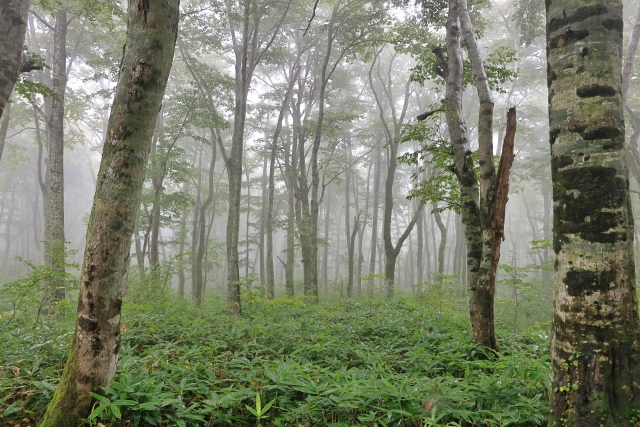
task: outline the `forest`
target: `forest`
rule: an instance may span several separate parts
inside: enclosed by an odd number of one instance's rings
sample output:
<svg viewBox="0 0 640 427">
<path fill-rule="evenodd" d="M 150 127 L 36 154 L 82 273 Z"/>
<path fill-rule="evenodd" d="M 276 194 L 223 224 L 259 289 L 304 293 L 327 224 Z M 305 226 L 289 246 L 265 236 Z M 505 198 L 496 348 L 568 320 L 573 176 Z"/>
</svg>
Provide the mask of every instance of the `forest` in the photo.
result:
<svg viewBox="0 0 640 427">
<path fill-rule="evenodd" d="M 489 427 L 640 427 L 640 330 L 636 281 L 639 247 L 634 222 L 640 210 L 640 98 L 635 71 L 640 37 L 640 2 L 629 0 L 0 0 L 0 427 L 249 426 Z"/>
</svg>

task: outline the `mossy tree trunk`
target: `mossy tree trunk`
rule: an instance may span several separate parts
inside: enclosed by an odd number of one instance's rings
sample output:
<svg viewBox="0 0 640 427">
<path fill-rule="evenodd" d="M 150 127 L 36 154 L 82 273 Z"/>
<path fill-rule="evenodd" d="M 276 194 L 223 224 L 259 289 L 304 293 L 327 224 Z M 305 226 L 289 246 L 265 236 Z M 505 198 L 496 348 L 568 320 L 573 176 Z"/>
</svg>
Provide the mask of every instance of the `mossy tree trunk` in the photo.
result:
<svg viewBox="0 0 640 427">
<path fill-rule="evenodd" d="M 629 193 L 628 172 L 626 165 L 622 91 L 622 60 L 623 18 L 621 1 L 595 1 L 588 4 L 574 0 L 546 1 L 547 21 L 547 45 L 550 135 L 554 209 L 555 292 L 551 347 L 553 376 L 550 426 L 632 426 L 632 417 L 640 406 L 640 350 L 633 250 L 633 223 Z"/>
<path fill-rule="evenodd" d="M 93 402 L 92 393 L 101 393 L 100 387 L 107 385 L 114 376 L 120 343 L 120 316 L 123 293 L 123 278 L 126 272 L 135 218 L 138 208 L 156 116 L 159 110 L 172 62 L 179 18 L 179 1 L 148 2 L 143 0 L 129 0 L 127 41 L 120 69 L 119 80 L 111 112 L 91 215 L 89 220 L 81 279 L 75 334 L 61 381 L 39 427 L 77 427 L 89 415 Z"/>
</svg>

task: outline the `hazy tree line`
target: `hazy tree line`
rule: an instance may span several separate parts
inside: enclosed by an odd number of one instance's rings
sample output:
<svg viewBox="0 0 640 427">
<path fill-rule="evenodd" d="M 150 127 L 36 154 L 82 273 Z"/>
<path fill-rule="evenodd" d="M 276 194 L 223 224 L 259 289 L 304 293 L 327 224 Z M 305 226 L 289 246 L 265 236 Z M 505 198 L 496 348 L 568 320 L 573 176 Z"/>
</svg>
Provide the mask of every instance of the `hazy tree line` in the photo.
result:
<svg viewBox="0 0 640 427">
<path fill-rule="evenodd" d="M 544 9 L 537 1 L 470 5 L 463 0 L 415 5 L 356 0 L 310 3 L 284 0 L 228 2 L 149 2 L 130 0 L 127 14 L 114 2 L 31 2 L 14 2 L 24 20 L 6 40 L 25 32 L 26 62 L 37 59 L 33 71 L 22 68 L 22 41 L 18 40 L 12 70 L 25 70 L 0 118 L 0 145 L 2 152 L 0 221 L 3 278 L 7 281 L 29 269 L 22 259 L 51 268 L 51 309 L 68 295 L 62 273 L 80 268 L 78 323 L 64 377 L 42 425 L 66 425 L 70 412 L 80 420 L 92 403 L 90 394 L 112 378 L 117 357 L 120 306 L 127 286 L 145 287 L 163 281 L 199 305 L 214 290 L 226 294 L 230 314 L 242 313 L 241 295 L 255 291 L 267 298 L 301 295 L 314 302 L 335 295 L 346 298 L 422 292 L 449 274 L 467 294 L 474 341 L 497 351 L 493 314 L 498 264 L 532 265 L 542 288 L 552 289 L 550 265 L 556 253 L 556 301 L 553 351 L 558 421 L 572 400 L 563 388 L 577 383 L 575 400 L 589 394 L 591 385 L 612 390 L 627 387 L 619 412 L 569 415 L 577 420 L 614 422 L 638 401 L 634 367 L 638 343 L 629 192 L 624 153 L 623 106 L 627 109 L 631 126 L 628 161 L 634 190 L 640 179 L 636 142 L 640 133 L 631 81 L 640 30 L 637 17 L 622 65 L 622 4 L 582 6 L 566 1 L 549 2 L 545 38 Z M 634 298 L 604 297 L 599 303 L 616 308 L 605 326 L 591 322 L 584 289 L 606 293 L 612 283 Z M 568 374 L 562 364 L 574 352 L 587 355 L 576 373 Z M 581 310 L 587 320 L 568 333 L 564 314 Z M 604 253 L 612 259 L 609 270 L 587 263 Z M 602 353 L 598 336 L 604 330 L 616 345 Z M 627 370 L 624 376 L 589 378 L 584 372 L 605 372 Z M 552 98 L 579 103 L 586 119 Z M 621 76 L 620 84 L 603 82 L 602 73 Z M 579 133 L 578 147 L 558 148 L 572 140 Z M 549 170 L 548 131 L 552 140 L 552 166 Z M 604 141 L 603 146 L 585 148 L 585 141 Z M 571 342 L 579 334 L 589 335 L 580 345 Z M 552 92 L 549 99 L 544 88 L 545 73 Z M 576 290 L 562 291 L 573 279 Z M 603 245 L 587 249 L 585 241 Z M 579 70 L 564 80 L 567 69 Z M 603 41 L 594 35 L 601 26 Z"/>
</svg>

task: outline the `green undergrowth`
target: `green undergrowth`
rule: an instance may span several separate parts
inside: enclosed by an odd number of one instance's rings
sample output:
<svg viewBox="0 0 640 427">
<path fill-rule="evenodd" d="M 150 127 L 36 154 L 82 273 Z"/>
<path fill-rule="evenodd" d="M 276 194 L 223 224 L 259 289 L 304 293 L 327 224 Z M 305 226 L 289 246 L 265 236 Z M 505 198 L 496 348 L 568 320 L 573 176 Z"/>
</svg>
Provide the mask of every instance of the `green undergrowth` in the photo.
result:
<svg viewBox="0 0 640 427">
<path fill-rule="evenodd" d="M 90 424 L 109 426 L 522 426 L 544 425 L 549 409 L 550 370 L 548 351 L 548 333 L 544 327 L 515 332 L 506 329 L 500 332 L 501 353 L 494 357 L 472 343 L 464 306 L 430 309 L 429 302 L 413 299 L 345 301 L 312 305 L 297 299 L 252 300 L 241 317 L 227 316 L 221 301 L 213 301 L 200 308 L 172 298 L 167 304 L 124 304 L 122 349 L 116 377 L 97 399 Z M 72 316 L 43 320 L 37 328 L 17 323 L 0 335 L 0 386 L 0 424 L 11 425 L 27 416 L 38 420 L 57 385 L 71 337 Z"/>
</svg>

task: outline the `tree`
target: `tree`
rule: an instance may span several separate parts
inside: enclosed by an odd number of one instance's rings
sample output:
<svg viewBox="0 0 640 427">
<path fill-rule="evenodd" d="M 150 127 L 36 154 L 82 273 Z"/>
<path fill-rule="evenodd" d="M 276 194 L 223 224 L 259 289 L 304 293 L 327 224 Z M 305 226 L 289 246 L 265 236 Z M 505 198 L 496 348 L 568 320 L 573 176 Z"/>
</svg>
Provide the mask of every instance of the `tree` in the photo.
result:
<svg viewBox="0 0 640 427">
<path fill-rule="evenodd" d="M 391 56 L 386 73 L 386 79 L 382 77 L 379 64 L 376 73 L 378 83 L 382 88 L 376 89 L 373 76 L 373 70 L 384 47 L 374 52 L 374 59 L 369 70 L 369 82 L 378 110 L 380 121 L 384 130 L 385 138 L 385 144 L 387 148 L 387 172 L 385 182 L 385 196 L 383 216 L 383 241 L 386 258 L 385 273 L 385 297 L 393 298 L 394 289 L 396 262 L 405 240 L 408 238 L 422 211 L 424 204 L 419 203 L 411 220 L 399 238 L 395 246 L 393 245 L 391 232 L 393 207 L 393 189 L 398 160 L 398 148 L 411 94 L 411 80 L 407 78 L 402 95 L 400 112 L 397 111 L 396 106 L 397 101 L 394 97 L 393 90 L 392 68 L 397 55 L 394 51 Z M 385 106 L 389 107 L 390 113 L 385 112 Z M 385 117 L 388 113 L 390 118 Z M 383 97 L 379 92 L 384 93 Z"/>
<path fill-rule="evenodd" d="M 632 419 L 640 405 L 640 344 L 633 250 L 634 239 L 627 168 L 625 160 L 625 134 L 622 93 L 622 51 L 623 25 L 621 1 L 596 1 L 588 5 L 572 0 L 558 0 L 546 3 L 549 112 L 554 210 L 555 291 L 551 349 L 553 378 L 550 426 L 575 426 L 596 425 L 606 427 L 632 425 Z"/>
<path fill-rule="evenodd" d="M 496 273 L 500 254 L 500 244 L 504 235 L 504 219 L 510 169 L 513 161 L 513 139 L 515 135 L 515 109 L 510 110 L 499 170 L 496 174 L 493 156 L 493 104 L 488 79 L 475 39 L 466 0 L 449 0 L 449 11 L 446 25 L 447 63 L 438 64 L 440 74 L 446 78 L 446 96 L 444 101 L 445 113 L 451 141 L 451 152 L 453 156 L 453 169 L 460 187 L 460 212 L 467 244 L 468 286 L 470 320 L 475 343 L 493 349 L 498 348 L 494 327 L 494 302 Z M 462 110 L 463 70 L 462 52 L 460 46 L 461 34 L 468 50 L 471 68 L 480 103 L 478 124 L 479 180 L 476 173 L 472 152 L 468 148 L 467 130 Z"/>
<path fill-rule="evenodd" d="M 93 401 L 92 393 L 99 393 L 102 386 L 106 386 L 114 376 L 120 342 L 120 318 L 123 290 L 122 281 L 127 268 L 132 234 L 142 188 L 155 121 L 158 114 L 172 62 L 179 18 L 179 1 L 147 2 L 140 0 L 129 0 L 128 34 L 107 132 L 92 211 L 89 221 L 81 278 L 75 334 L 61 381 L 39 426 L 47 427 L 78 426 L 89 415 Z"/>
<path fill-rule="evenodd" d="M 261 61 L 278 34 L 283 21 L 289 10 L 290 2 L 283 5 L 284 9 L 280 14 L 276 15 L 278 19 L 266 33 L 262 33 L 260 28 L 263 18 L 267 16 L 266 10 L 271 5 L 261 5 L 254 0 L 243 0 L 238 6 L 227 0 L 230 33 L 235 60 L 235 102 L 233 132 L 230 151 L 228 155 L 223 145 L 220 145 L 227 171 L 229 182 L 229 205 L 226 240 L 227 246 L 227 300 L 231 314 L 241 314 L 240 296 L 238 243 L 239 237 L 242 170 L 245 132 L 245 124 L 249 91 L 256 67 Z M 239 24 L 243 27 L 241 32 L 235 28 Z M 239 22 L 234 21 L 238 17 L 242 17 Z"/>
</svg>

